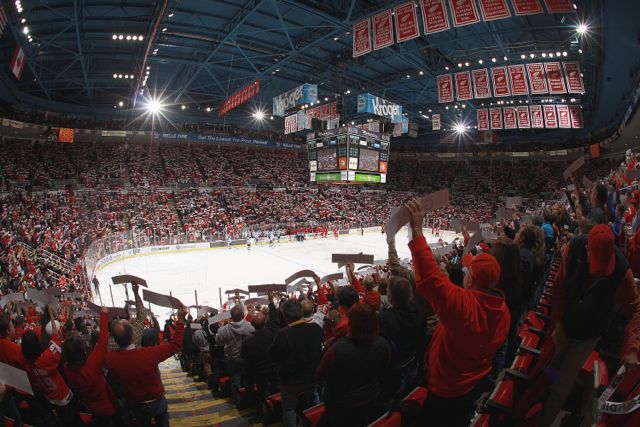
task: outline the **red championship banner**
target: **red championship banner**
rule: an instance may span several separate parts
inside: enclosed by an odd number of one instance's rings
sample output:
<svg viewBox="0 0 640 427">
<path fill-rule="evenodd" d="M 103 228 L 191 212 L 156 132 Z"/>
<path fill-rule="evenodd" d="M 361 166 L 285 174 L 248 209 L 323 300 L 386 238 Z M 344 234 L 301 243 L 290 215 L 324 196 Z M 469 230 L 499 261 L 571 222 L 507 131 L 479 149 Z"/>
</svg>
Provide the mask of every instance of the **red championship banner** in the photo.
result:
<svg viewBox="0 0 640 427">
<path fill-rule="evenodd" d="M 426 34 L 431 34 L 446 30 L 450 28 L 446 7 L 444 1 L 446 0 L 421 0 L 421 6 L 424 28 Z"/>
<path fill-rule="evenodd" d="M 517 106 L 516 109 L 518 128 L 523 129 L 527 129 L 531 127 L 531 124 L 529 112 L 529 106 Z"/>
<path fill-rule="evenodd" d="M 503 129 L 502 116 L 502 108 L 497 107 L 499 108 L 491 108 L 489 109 L 490 119 L 490 125 L 492 130 L 499 129 Z"/>
<path fill-rule="evenodd" d="M 457 99 L 458 101 L 473 99 L 471 87 L 471 78 L 469 70 L 464 72 L 459 72 L 455 74 L 456 85 Z"/>
<path fill-rule="evenodd" d="M 471 24 L 479 22 L 480 20 L 475 0 L 449 0 L 449 4 L 451 8 L 454 24 L 457 27 Z"/>
<path fill-rule="evenodd" d="M 75 129 L 71 128 L 60 128 L 59 131 L 58 142 L 63 143 L 73 143 L 74 141 L 74 135 Z"/>
<path fill-rule="evenodd" d="M 494 90 L 494 97 L 501 97 L 510 96 L 511 94 L 509 86 L 509 82 L 507 76 L 507 68 L 503 66 L 504 67 L 495 67 L 491 69 L 492 73 L 493 86 Z"/>
<path fill-rule="evenodd" d="M 509 66 L 509 72 L 511 84 L 511 89 L 512 95 L 529 95 L 529 89 L 527 84 L 527 80 L 525 72 L 525 66 L 523 63 L 518 65 L 513 65 Z"/>
<path fill-rule="evenodd" d="M 371 20 L 372 19 L 368 18 L 364 20 L 354 24 L 353 27 L 353 57 L 357 57 L 371 52 L 371 48 L 370 25 Z"/>
<path fill-rule="evenodd" d="M 393 27 L 391 10 L 389 9 L 373 17 L 373 49 L 376 50 L 384 48 L 393 45 L 394 41 L 393 34 Z"/>
<path fill-rule="evenodd" d="M 515 107 L 505 107 L 503 108 L 504 112 L 504 125 L 505 129 L 516 129 L 517 127 L 516 116 L 516 111 Z"/>
<path fill-rule="evenodd" d="M 544 64 L 547 75 L 548 82 L 549 86 L 549 94 L 562 94 L 566 93 L 566 88 L 564 78 L 563 78 L 561 66 L 559 62 L 550 62 Z"/>
<path fill-rule="evenodd" d="M 420 36 L 420 32 L 418 27 L 418 23 L 415 2 L 410 1 L 395 8 L 396 39 L 398 43 L 413 39 Z"/>
<path fill-rule="evenodd" d="M 446 74 L 437 76 L 438 88 L 438 99 L 440 103 L 444 103 L 453 102 L 454 98 L 453 91 L 453 79 L 451 74 Z"/>
<path fill-rule="evenodd" d="M 487 98 L 491 97 L 491 91 L 489 83 L 489 78 L 488 69 L 484 69 L 472 70 L 473 81 L 474 95 L 475 99 Z"/>
<path fill-rule="evenodd" d="M 547 82 L 545 78 L 545 74 L 544 65 L 541 63 L 532 63 L 527 65 L 527 71 L 531 88 L 531 94 L 548 94 L 548 89 Z"/>
<path fill-rule="evenodd" d="M 485 21 L 489 21 L 499 19 L 507 18 L 511 17 L 511 13 L 506 3 L 506 0 L 480 0 L 480 6 L 484 22 Z"/>
<path fill-rule="evenodd" d="M 579 63 L 575 62 L 564 62 L 564 66 L 566 77 L 568 92 L 571 93 L 584 93 L 585 91 L 583 80 L 581 74 Z"/>
<path fill-rule="evenodd" d="M 531 123 L 531 127 L 534 128 L 544 128 L 544 124 L 542 106 L 540 105 L 532 105 L 530 107 Z"/>
<path fill-rule="evenodd" d="M 600 156 L 600 145 L 598 144 L 592 144 L 589 146 L 590 158 L 592 159 L 599 158 Z"/>
<path fill-rule="evenodd" d="M 240 89 L 222 103 L 219 108 L 219 116 L 221 117 L 231 110 L 244 103 L 251 98 L 259 93 L 260 89 L 260 81 L 261 80 L 257 79 L 246 85 Z"/>
<path fill-rule="evenodd" d="M 574 9 L 572 0 L 544 0 L 549 13 L 567 13 L 576 12 L 576 9 Z"/>
<path fill-rule="evenodd" d="M 558 118 L 558 124 L 560 128 L 571 128 L 571 121 L 569 111 L 569 109 L 567 105 L 558 105 L 556 106 Z"/>
<path fill-rule="evenodd" d="M 516 15 L 522 16 L 523 15 L 527 15 L 543 13 L 543 9 L 540 0 L 512 0 L 512 1 Z"/>
<path fill-rule="evenodd" d="M 555 105 L 543 105 L 544 120 L 545 126 L 547 128 L 557 128 L 558 126 L 556 111 Z"/>
<path fill-rule="evenodd" d="M 572 127 L 577 129 L 579 128 L 583 128 L 584 124 L 582 112 L 582 108 L 580 106 L 572 105 L 570 106 L 569 107 Z"/>
<path fill-rule="evenodd" d="M 488 110 L 486 109 L 478 109 L 476 110 L 477 116 L 477 127 L 479 131 L 485 131 L 489 130 L 489 117 Z"/>
</svg>

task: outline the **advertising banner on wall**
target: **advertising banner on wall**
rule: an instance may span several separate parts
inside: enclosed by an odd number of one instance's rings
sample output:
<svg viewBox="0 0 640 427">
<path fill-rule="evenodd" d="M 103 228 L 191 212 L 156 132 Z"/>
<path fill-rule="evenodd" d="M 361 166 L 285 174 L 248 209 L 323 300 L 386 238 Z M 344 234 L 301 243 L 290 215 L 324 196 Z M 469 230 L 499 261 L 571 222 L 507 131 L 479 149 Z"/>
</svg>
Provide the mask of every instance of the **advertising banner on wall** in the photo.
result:
<svg viewBox="0 0 640 427">
<path fill-rule="evenodd" d="M 431 34 L 446 30 L 450 28 L 447 12 L 445 4 L 445 0 L 421 0 L 421 8 L 425 34 Z"/>
<path fill-rule="evenodd" d="M 453 18 L 454 26 L 459 27 L 479 22 L 480 19 L 475 0 L 449 0 L 449 3 Z"/>
<path fill-rule="evenodd" d="M 453 91 L 453 79 L 451 74 L 446 74 L 437 76 L 438 92 L 438 97 L 439 103 L 444 103 L 453 102 L 454 98 Z"/>
<path fill-rule="evenodd" d="M 419 37 L 420 34 L 415 4 L 412 0 L 395 8 L 396 39 L 398 43 L 410 40 Z"/>
<path fill-rule="evenodd" d="M 473 70 L 472 74 L 473 78 L 474 97 L 477 99 L 487 98 L 491 97 L 491 91 L 489 83 L 488 69 L 483 69 Z"/>
<path fill-rule="evenodd" d="M 489 21 L 499 19 L 507 18 L 511 17 L 511 13 L 506 3 L 506 0 L 480 0 L 480 6 L 484 22 L 485 21 Z"/>
<path fill-rule="evenodd" d="M 388 118 L 394 123 L 402 123 L 403 116 L 402 113 L 402 106 L 390 102 L 382 98 L 367 93 L 358 95 L 357 113 L 368 113 Z"/>
<path fill-rule="evenodd" d="M 527 106 L 517 106 L 516 109 L 518 128 L 522 129 L 526 129 L 531 127 L 531 125 L 529 113 L 529 107 Z"/>
<path fill-rule="evenodd" d="M 531 107 L 530 105 L 531 121 L 531 127 L 534 128 L 544 128 L 544 123 L 542 107 L 541 105 L 532 105 Z"/>
<path fill-rule="evenodd" d="M 462 72 L 455 73 L 457 100 L 461 101 L 464 100 L 469 100 L 473 98 L 471 87 L 471 77 L 469 71 Z"/>
<path fill-rule="evenodd" d="M 317 85 L 306 83 L 273 98 L 273 115 L 283 117 L 286 111 L 296 106 L 313 102 L 313 103 L 317 102 Z"/>
<path fill-rule="evenodd" d="M 489 108 L 490 120 L 490 125 L 492 130 L 494 130 L 503 129 L 502 114 L 502 108 L 491 108 L 490 110 Z"/>
<path fill-rule="evenodd" d="M 547 82 L 545 78 L 545 74 L 544 65 L 541 63 L 534 63 L 530 64 L 527 64 L 527 71 L 531 88 L 531 94 L 548 94 L 548 89 Z"/>
<path fill-rule="evenodd" d="M 486 109 L 478 109 L 476 110 L 477 116 L 477 127 L 479 131 L 484 131 L 489 130 L 489 117 L 488 110 Z"/>
<path fill-rule="evenodd" d="M 525 70 L 525 64 L 520 64 L 518 65 L 512 65 L 508 66 L 511 84 L 511 89 L 512 95 L 528 95 L 529 92 Z"/>
<path fill-rule="evenodd" d="M 373 17 L 373 49 L 376 50 L 384 48 L 393 45 L 394 41 L 392 18 L 391 10 L 387 10 L 378 14 Z"/>
<path fill-rule="evenodd" d="M 492 73 L 492 77 L 494 92 L 494 97 L 503 97 L 511 95 L 509 85 L 507 74 L 507 68 L 503 66 L 501 67 L 495 67 L 491 69 Z"/>
<path fill-rule="evenodd" d="M 561 64 L 558 62 L 549 62 L 545 64 L 545 68 L 549 85 L 549 94 L 562 94 L 566 93 L 566 88 L 564 79 L 562 73 Z"/>
<path fill-rule="evenodd" d="M 563 65 L 565 70 L 568 92 L 571 93 L 579 93 L 581 94 L 585 92 L 584 85 L 580 69 L 579 63 L 575 62 L 565 62 Z"/>
</svg>

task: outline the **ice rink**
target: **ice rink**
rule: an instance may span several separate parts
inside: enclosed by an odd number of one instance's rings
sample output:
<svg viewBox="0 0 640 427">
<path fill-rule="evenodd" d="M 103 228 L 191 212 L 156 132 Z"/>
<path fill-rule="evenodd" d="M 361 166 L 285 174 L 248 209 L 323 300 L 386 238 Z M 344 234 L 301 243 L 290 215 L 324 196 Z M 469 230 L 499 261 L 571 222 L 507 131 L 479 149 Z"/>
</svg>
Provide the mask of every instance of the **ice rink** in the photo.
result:
<svg viewBox="0 0 640 427">
<path fill-rule="evenodd" d="M 248 285 L 271 283 L 284 283 L 284 279 L 302 269 L 312 269 L 320 276 L 340 271 L 337 264 L 331 263 L 331 254 L 336 253 L 356 253 L 373 254 L 375 259 L 387 259 L 387 247 L 385 236 L 379 232 L 369 231 L 362 235 L 341 235 L 337 241 L 334 237 L 307 240 L 303 242 L 293 242 L 253 245 L 250 251 L 244 246 L 200 249 L 187 252 L 156 253 L 140 255 L 113 261 L 95 271 L 100 284 L 100 296 L 95 300 L 98 304 L 101 298 L 104 305 L 112 305 L 110 290 L 113 294 L 113 305 L 123 307 L 126 295 L 123 285 L 112 285 L 111 277 L 122 274 L 129 274 L 143 278 L 147 281 L 150 290 L 164 294 L 171 294 L 179 299 L 186 305 L 196 305 L 195 293 L 197 289 L 198 304 L 220 308 L 219 292 L 221 288 L 223 301 L 227 301 L 224 291 L 236 288 L 246 289 Z M 410 258 L 406 230 L 401 230 L 396 237 L 396 246 L 400 258 Z M 152 307 L 155 313 L 163 318 L 168 309 Z M 438 238 L 431 235 L 430 231 L 424 233 L 429 243 L 436 243 Z M 450 242 L 454 238 L 453 234 L 445 233 L 444 242 Z"/>
</svg>

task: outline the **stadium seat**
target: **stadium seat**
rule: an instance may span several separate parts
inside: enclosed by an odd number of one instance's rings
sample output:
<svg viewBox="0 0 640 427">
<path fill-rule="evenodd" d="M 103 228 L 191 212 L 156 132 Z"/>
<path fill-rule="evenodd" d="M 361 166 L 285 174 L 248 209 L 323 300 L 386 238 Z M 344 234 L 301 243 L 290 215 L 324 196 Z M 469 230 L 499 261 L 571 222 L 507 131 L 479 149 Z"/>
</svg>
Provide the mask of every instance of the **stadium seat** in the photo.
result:
<svg viewBox="0 0 640 427">
<path fill-rule="evenodd" d="M 393 411 L 395 412 L 388 412 L 384 414 L 374 422 L 368 425 L 368 427 L 400 427 L 403 423 L 403 419 L 400 412 Z"/>
<path fill-rule="evenodd" d="M 325 412 L 325 408 L 324 403 L 321 403 L 304 410 L 303 413 L 304 420 L 307 427 L 316 427 L 319 423 L 323 416 Z"/>
</svg>

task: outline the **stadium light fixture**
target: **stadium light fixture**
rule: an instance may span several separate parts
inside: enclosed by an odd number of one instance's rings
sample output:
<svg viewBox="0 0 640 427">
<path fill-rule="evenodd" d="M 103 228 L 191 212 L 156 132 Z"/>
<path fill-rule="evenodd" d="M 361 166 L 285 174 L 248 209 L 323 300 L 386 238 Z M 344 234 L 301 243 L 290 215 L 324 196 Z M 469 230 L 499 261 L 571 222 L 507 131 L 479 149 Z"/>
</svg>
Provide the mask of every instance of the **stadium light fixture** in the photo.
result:
<svg viewBox="0 0 640 427">
<path fill-rule="evenodd" d="M 262 121 L 265 119 L 265 115 L 264 111 L 258 110 L 257 110 L 253 113 L 253 117 L 258 121 Z"/>
<path fill-rule="evenodd" d="M 119 101 L 118 104 L 119 107 L 123 107 L 124 105 L 123 101 Z"/>
<path fill-rule="evenodd" d="M 152 114 L 157 114 L 161 112 L 163 108 L 162 104 L 159 100 L 151 98 L 148 102 L 146 106 L 147 110 Z"/>
<path fill-rule="evenodd" d="M 495 58 L 496 57 L 492 58 L 492 62 L 494 63 L 498 60 Z"/>
<path fill-rule="evenodd" d="M 454 125 L 454 131 L 459 135 L 466 133 L 466 129 L 467 129 L 465 125 L 461 123 L 458 123 Z"/>
<path fill-rule="evenodd" d="M 184 106 L 183 104 L 181 107 L 182 110 L 185 110 L 186 108 L 185 104 Z"/>
<path fill-rule="evenodd" d="M 587 33 L 589 31 L 589 27 L 585 24 L 584 23 L 580 23 L 576 28 L 576 30 L 579 35 L 583 35 Z"/>
</svg>

